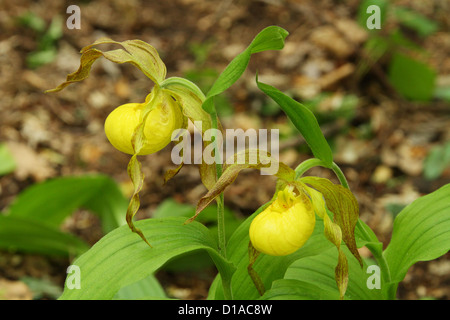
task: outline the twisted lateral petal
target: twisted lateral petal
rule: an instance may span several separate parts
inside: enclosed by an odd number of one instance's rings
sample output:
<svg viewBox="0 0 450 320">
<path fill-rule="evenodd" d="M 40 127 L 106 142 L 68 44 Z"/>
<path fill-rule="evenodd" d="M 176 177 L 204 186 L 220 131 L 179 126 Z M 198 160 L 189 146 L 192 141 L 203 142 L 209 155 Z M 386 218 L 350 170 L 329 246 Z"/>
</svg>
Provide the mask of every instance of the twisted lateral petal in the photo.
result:
<svg viewBox="0 0 450 320">
<path fill-rule="evenodd" d="M 88 77 L 92 66 L 95 61 L 102 56 L 111 61 L 118 64 L 127 63 L 132 64 L 138 68 L 149 78 L 156 84 L 162 83 L 166 76 L 166 66 L 160 58 L 156 49 L 147 43 L 140 40 L 129 40 L 121 42 L 117 42 L 108 38 L 100 38 L 92 44 L 83 48 L 81 51 L 80 65 L 78 70 L 68 75 L 65 82 L 61 83 L 59 86 L 45 92 L 57 92 L 63 89 L 71 83 L 82 81 Z M 101 44 L 115 44 L 120 45 L 124 48 L 107 51 L 100 50 L 92 47 Z"/>
</svg>

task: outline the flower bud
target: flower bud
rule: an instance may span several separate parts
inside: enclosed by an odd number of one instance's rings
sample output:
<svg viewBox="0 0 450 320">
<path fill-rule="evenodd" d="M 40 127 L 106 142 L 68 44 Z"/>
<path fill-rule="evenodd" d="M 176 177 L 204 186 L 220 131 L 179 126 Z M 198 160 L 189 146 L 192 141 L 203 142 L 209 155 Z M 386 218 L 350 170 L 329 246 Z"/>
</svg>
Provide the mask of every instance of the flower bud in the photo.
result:
<svg viewBox="0 0 450 320">
<path fill-rule="evenodd" d="M 307 197 L 305 196 L 296 195 L 291 188 L 286 188 L 278 193 L 277 198 L 262 212 L 254 218 L 251 224 L 249 232 L 251 241 L 254 248 L 263 253 L 275 256 L 281 256 L 290 254 L 294 252 L 304 245 L 311 235 L 315 226 L 315 216 L 313 208 Z"/>
<path fill-rule="evenodd" d="M 154 153 L 162 149 L 171 142 L 171 137 L 173 131 L 182 127 L 183 123 L 183 117 L 180 109 L 174 100 L 169 97 L 164 99 L 155 106 L 149 113 L 144 126 L 144 144 L 138 155 L 145 155 Z M 120 151 L 129 154 L 134 154 L 134 150 L 131 142 L 135 130 L 141 120 L 141 115 L 146 103 L 128 103 L 118 107 L 110 113 L 105 122 L 105 132 L 108 139 L 113 146 Z"/>
</svg>

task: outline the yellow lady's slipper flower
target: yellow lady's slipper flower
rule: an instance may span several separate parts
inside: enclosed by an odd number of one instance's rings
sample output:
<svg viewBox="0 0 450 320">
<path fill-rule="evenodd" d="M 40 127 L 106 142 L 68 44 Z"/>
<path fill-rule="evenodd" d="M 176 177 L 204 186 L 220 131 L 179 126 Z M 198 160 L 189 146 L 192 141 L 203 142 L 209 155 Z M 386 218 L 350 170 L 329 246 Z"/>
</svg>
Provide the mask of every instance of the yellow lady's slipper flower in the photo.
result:
<svg viewBox="0 0 450 320">
<path fill-rule="evenodd" d="M 171 97 L 164 99 L 151 110 L 146 120 L 144 128 L 144 144 L 138 155 L 145 155 L 154 153 L 162 149 L 171 142 L 171 136 L 173 131 L 183 126 L 183 119 L 180 108 Z M 140 122 L 145 103 L 128 103 L 118 107 L 110 113 L 105 122 L 105 132 L 108 139 L 115 148 L 125 153 L 133 155 L 134 151 L 132 144 L 132 136 Z"/>
<path fill-rule="evenodd" d="M 263 253 L 275 256 L 281 256 L 290 254 L 294 252 L 304 245 L 311 235 L 315 226 L 315 215 L 313 207 L 306 196 L 295 195 L 293 188 L 287 188 L 278 192 L 277 198 L 265 210 L 255 217 L 251 224 L 249 232 L 251 242 L 254 248 Z"/>
</svg>

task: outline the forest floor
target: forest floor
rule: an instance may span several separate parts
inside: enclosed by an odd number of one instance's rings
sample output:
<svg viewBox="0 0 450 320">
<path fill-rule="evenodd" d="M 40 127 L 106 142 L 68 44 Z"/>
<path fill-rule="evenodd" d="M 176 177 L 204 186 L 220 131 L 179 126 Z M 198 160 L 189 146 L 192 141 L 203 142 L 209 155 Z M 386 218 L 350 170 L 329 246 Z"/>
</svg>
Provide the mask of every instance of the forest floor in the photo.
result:
<svg viewBox="0 0 450 320">
<path fill-rule="evenodd" d="M 18 162 L 15 172 L 0 178 L 0 211 L 7 207 L 22 190 L 31 185 L 54 177 L 95 172 L 110 175 L 121 185 L 128 197 L 131 185 L 126 170 L 129 157 L 112 148 L 104 135 L 103 122 L 115 107 L 125 103 L 142 101 L 151 88 L 151 82 L 131 65 L 115 65 L 101 58 L 95 65 L 89 78 L 56 94 L 43 94 L 44 90 L 55 87 L 79 66 L 79 49 L 106 35 L 114 40 L 141 39 L 156 47 L 168 69 L 168 76 L 189 77 L 205 88 L 232 58 L 243 50 L 260 30 L 270 25 L 279 25 L 290 32 L 284 49 L 254 55 L 244 76 L 227 92 L 219 107 L 224 128 L 278 128 L 280 132 L 280 160 L 292 167 L 311 156 L 303 141 L 296 136 L 285 115 L 268 102 L 255 86 L 255 72 L 261 79 L 307 104 L 322 96 L 317 108 L 323 131 L 333 147 L 335 162 L 341 166 L 360 205 L 360 216 L 375 232 L 385 246 L 389 243 L 394 218 L 399 209 L 416 199 L 450 182 L 450 170 L 446 170 L 438 178 L 430 180 L 424 176 L 424 161 L 432 148 L 450 140 L 450 115 L 448 103 L 437 100 L 425 103 L 407 101 L 396 93 L 388 82 L 386 62 L 382 60 L 362 76 L 357 74 L 358 67 L 364 59 L 363 44 L 370 35 L 355 22 L 360 1 L 294 0 L 227 0 L 218 2 L 191 0 L 157 1 L 133 1 L 105 0 L 81 2 L 81 29 L 70 30 L 65 27 L 66 3 L 54 0 L 40 2 L 20 0 L 0 1 L 0 141 L 7 143 Z M 14 252 L 0 252 L 0 289 L 6 299 L 40 298 L 33 289 L 33 279 L 44 279 L 52 291 L 62 287 L 69 260 Z M 201 184 L 195 165 L 188 165 L 166 185 L 162 184 L 164 172 L 173 167 L 168 148 L 142 159 L 146 180 L 141 196 L 141 209 L 136 218 L 150 217 L 161 201 L 168 198 L 195 205 L 206 190 Z M 438 71 L 437 82 L 450 84 L 450 32 L 449 7 L 442 1 L 394 1 L 418 11 L 439 23 L 441 30 L 425 38 L 406 32 L 421 47 L 429 53 L 429 64 Z M 399 287 L 398 298 L 405 300 L 428 298 L 450 300 L 450 254 L 436 260 L 418 263 L 412 267 Z M 248 216 L 273 196 L 275 178 L 246 170 L 225 193 L 226 206 L 241 216 Z M 27 11 L 39 16 L 48 24 L 56 16 L 63 18 L 62 36 L 56 44 L 58 51 L 53 61 L 37 68 L 27 67 L 27 56 L 38 48 L 39 36 L 34 30 L 17 22 Z M 204 299 L 214 274 L 160 272 L 157 277 L 172 296 L 189 299 Z M 77 210 L 70 221 L 72 230 L 93 245 L 102 235 L 98 220 L 85 210 Z M 315 169 L 309 173 L 335 179 L 327 170 Z M 55 298 L 46 291 L 42 298 Z"/>
</svg>

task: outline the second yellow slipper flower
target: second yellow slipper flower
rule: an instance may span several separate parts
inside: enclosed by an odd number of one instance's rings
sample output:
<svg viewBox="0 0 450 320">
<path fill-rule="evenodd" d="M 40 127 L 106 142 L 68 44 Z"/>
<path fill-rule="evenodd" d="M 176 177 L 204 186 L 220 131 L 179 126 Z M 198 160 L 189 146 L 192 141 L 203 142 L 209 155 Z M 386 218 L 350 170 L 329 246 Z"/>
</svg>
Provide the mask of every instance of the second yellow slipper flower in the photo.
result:
<svg viewBox="0 0 450 320">
<path fill-rule="evenodd" d="M 311 235 L 315 226 L 315 215 L 313 207 L 306 196 L 303 197 L 294 193 L 293 188 L 288 188 L 278 192 L 277 198 L 265 210 L 255 217 L 251 224 L 249 233 L 251 242 L 254 248 L 259 251 L 266 254 L 276 256 L 282 256 L 290 254 L 294 252 L 304 245 Z"/>
</svg>

